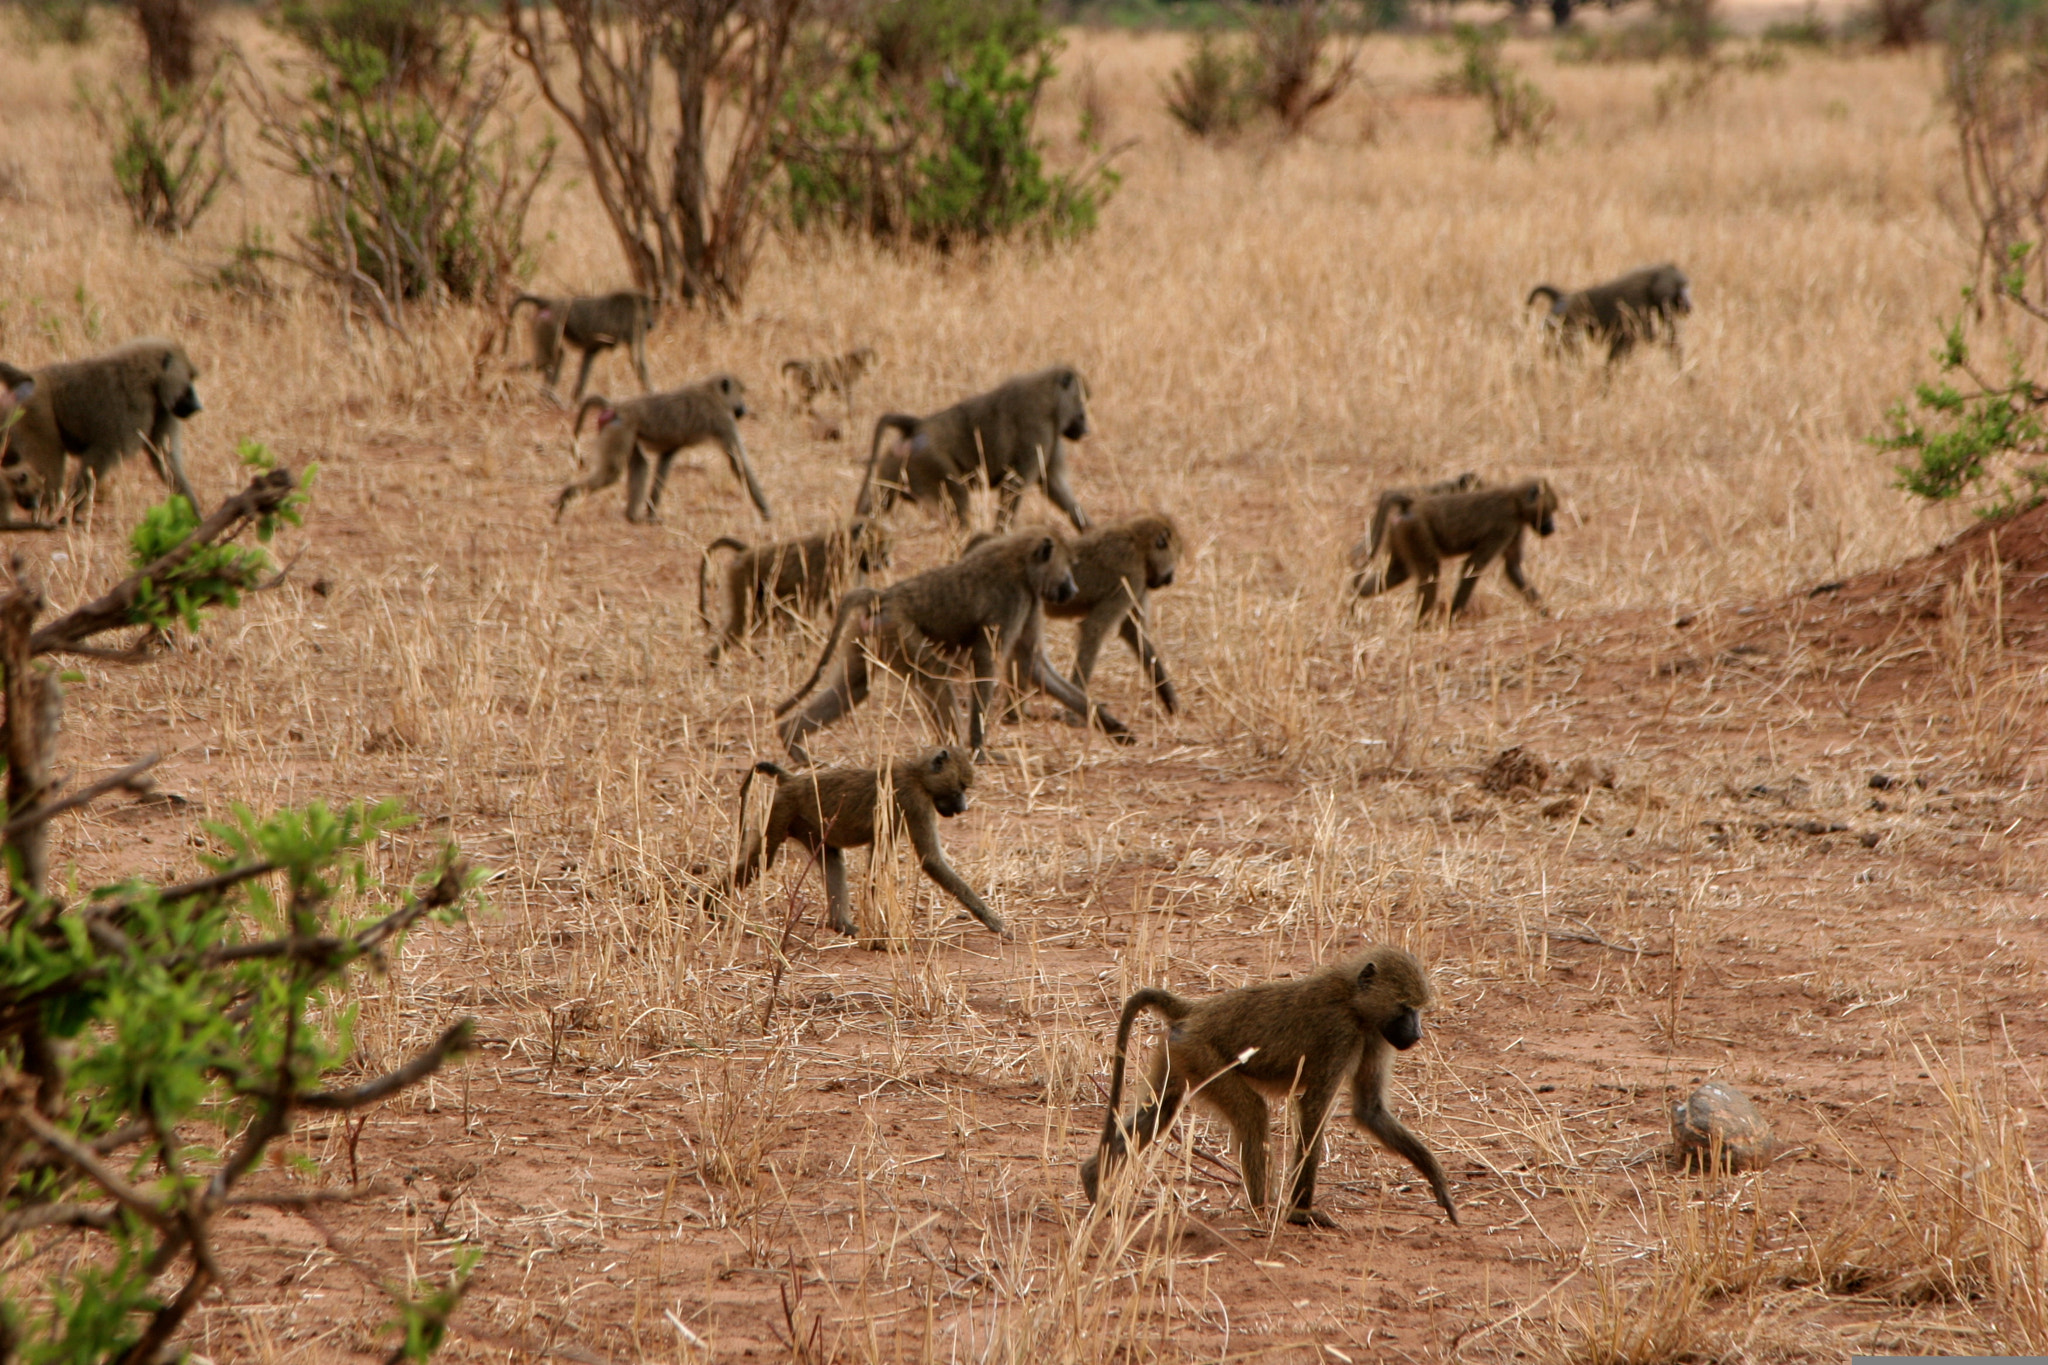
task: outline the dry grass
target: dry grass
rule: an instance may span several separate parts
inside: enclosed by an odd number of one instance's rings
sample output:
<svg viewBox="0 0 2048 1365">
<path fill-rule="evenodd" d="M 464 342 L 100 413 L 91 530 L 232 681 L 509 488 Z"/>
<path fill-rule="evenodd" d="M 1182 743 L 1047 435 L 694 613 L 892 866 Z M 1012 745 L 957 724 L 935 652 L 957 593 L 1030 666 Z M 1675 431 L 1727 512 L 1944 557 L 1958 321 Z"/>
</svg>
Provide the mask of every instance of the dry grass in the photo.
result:
<svg viewBox="0 0 2048 1365">
<path fill-rule="evenodd" d="M 730 368 L 758 387 L 749 442 L 787 528 L 842 516 L 860 475 L 855 445 L 817 445 L 772 390 L 781 359 L 874 344 L 883 357 L 863 404 L 921 411 L 1058 356 L 1088 372 L 1097 430 L 1073 459 L 1091 512 L 1173 511 L 1193 552 L 1154 623 L 1189 707 L 1161 717 L 1123 653 L 1107 656 L 1098 687 L 1144 734 L 1130 752 L 1040 715 L 1002 736 L 1012 762 L 983 769 L 973 814 L 944 828 L 948 854 L 1019 934 L 1003 947 L 965 923 L 898 849 L 853 878 L 873 953 L 819 931 L 820 877 L 792 857 L 723 920 L 690 907 L 695 881 L 730 857 L 743 762 L 772 748 L 769 709 L 809 667 L 815 636 L 771 636 L 714 670 L 690 608 L 698 546 L 758 528 L 713 456 L 677 474 L 665 526 L 627 530 L 607 497 L 549 524 L 550 494 L 574 469 L 565 423 L 510 366 L 470 367 L 492 319 L 459 311 L 407 342 L 342 329 L 316 294 L 244 303 L 193 283 L 250 225 L 287 226 L 291 187 L 256 166 L 188 242 L 133 236 L 69 94 L 74 64 L 98 80 L 133 67 L 130 51 L 0 53 L 11 196 L 0 198 L 0 356 L 28 365 L 153 330 L 182 335 L 205 371 L 190 460 L 202 490 L 226 488 L 238 437 L 323 466 L 293 579 L 150 671 L 84 670 L 69 751 L 80 768 L 162 745 L 169 785 L 206 806 L 399 793 L 424 820 L 386 852 L 397 869 L 450 833 L 496 870 L 495 913 L 471 929 L 424 932 L 362 1008 L 367 1065 L 381 1065 L 461 1011 L 485 1020 L 486 1056 L 352 1135 L 337 1125 L 303 1135 L 320 1179 L 383 1178 L 387 1192 L 322 1226 L 252 1218 L 232 1299 L 207 1317 L 202 1355 L 286 1362 L 378 1354 L 373 1279 L 444 1267 L 459 1241 L 488 1250 L 452 1349 L 457 1358 L 1101 1361 L 1540 1354 L 1593 1362 L 1822 1356 L 1889 1345 L 2043 1349 L 2031 1088 L 1993 1100 L 1921 1073 L 1920 1039 L 1980 1071 L 2040 1043 L 2038 653 L 2001 577 L 1971 579 L 1911 649 L 1916 682 L 1853 691 L 1874 661 L 1826 651 L 1750 603 L 1917 554 L 1963 519 L 1907 503 L 1864 438 L 1917 374 L 1965 259 L 1934 198 L 1947 166 L 1931 57 L 1792 57 L 1781 74 L 1730 72 L 1660 117 L 1656 68 L 1555 66 L 1535 43 L 1510 52 L 1560 105 L 1548 149 L 1492 157 L 1478 105 L 1428 94 L 1444 58 L 1425 40 L 1374 39 L 1357 90 L 1294 145 L 1197 146 L 1172 131 L 1157 92 L 1181 39 L 1078 33 L 1044 115 L 1057 158 L 1075 159 L 1080 104 L 1139 145 L 1099 235 L 1073 251 L 904 260 L 851 244 L 772 244 L 741 318 L 672 320 L 650 346 L 659 380 Z M 1467 1227 L 1442 1228 L 1403 1167 L 1334 1134 L 1326 1196 L 1348 1231 L 1316 1237 L 1251 1220 L 1216 1132 L 1198 1122 L 1164 1143 L 1110 1208 L 1086 1214 L 1072 1174 L 1096 1127 L 1115 1001 L 1151 981 L 1199 992 L 1296 969 L 1367 938 L 1402 942 L 1434 963 L 1445 1007 L 1401 1079 L 1401 1104 L 1452 1167 Z M 1414 631 L 1406 598 L 1347 608 L 1340 560 L 1380 485 L 1462 471 L 1556 479 L 1567 513 L 1530 568 L 1560 620 L 1544 627 L 1491 585 L 1454 635 Z M 1573 285 L 1666 257 L 1685 265 L 1699 300 L 1681 366 L 1651 352 L 1613 376 L 1546 362 L 1519 302 L 1538 279 Z M 1663 1100 L 1709 1074 L 1743 1084 L 1795 1139 L 1796 1155 L 1725 1190 L 1661 1170 Z M 188 818 L 110 810 L 63 831 L 82 875 L 189 868 Z M 62 603 L 107 580 L 150 487 L 135 470 L 87 528 L 24 544 Z M 565 179 L 538 206 L 547 288 L 612 287 L 617 255 L 587 195 Z M 1613 763 L 1617 786 L 1523 800 L 1480 792 L 1477 770 L 1515 743 Z M 921 724 L 899 696 L 820 737 L 828 762 L 893 753 Z M 896 571 L 939 561 L 946 538 L 909 514 Z M 1929 778 L 1871 802 L 1870 770 Z M 1882 1290 L 1917 1268 L 1938 1276 L 1913 1297 Z"/>
</svg>

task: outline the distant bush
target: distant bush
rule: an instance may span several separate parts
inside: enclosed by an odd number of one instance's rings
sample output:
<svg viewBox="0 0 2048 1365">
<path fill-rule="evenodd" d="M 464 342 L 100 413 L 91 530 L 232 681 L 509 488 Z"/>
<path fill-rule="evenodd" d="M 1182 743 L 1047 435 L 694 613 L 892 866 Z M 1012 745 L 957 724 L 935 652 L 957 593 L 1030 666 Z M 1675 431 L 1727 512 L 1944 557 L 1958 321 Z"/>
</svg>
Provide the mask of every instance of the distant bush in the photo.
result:
<svg viewBox="0 0 2048 1365">
<path fill-rule="evenodd" d="M 1313 115 L 1341 95 L 1354 79 L 1360 48 L 1355 39 L 1332 48 L 1336 33 L 1323 0 L 1295 0 L 1294 4 L 1248 11 L 1255 63 L 1253 88 L 1265 110 L 1272 113 L 1289 136 L 1301 133 Z"/>
<path fill-rule="evenodd" d="M 145 94 L 138 100 L 117 84 L 104 100 L 87 96 L 85 102 L 101 132 L 112 145 L 112 167 L 117 185 L 136 226 L 168 235 L 183 235 L 205 213 L 232 175 L 226 140 L 229 95 L 224 72 L 217 69 L 214 79 L 204 86 L 171 87 L 152 79 Z"/>
<path fill-rule="evenodd" d="M 789 92 L 770 151 L 783 166 L 782 220 L 795 231 L 831 228 L 951 250 L 959 245 L 1026 233 L 1053 240 L 1089 231 L 1119 179 L 1101 156 L 1078 173 L 1047 174 L 1033 127 L 1039 98 L 1053 74 L 1058 41 L 1033 5 L 993 3 L 954 6 L 942 0 L 894 0 L 837 61 L 833 74 Z"/>
<path fill-rule="evenodd" d="M 1727 35 L 1716 17 L 1713 0 L 1666 0 L 1652 17 L 1598 32 L 1577 30 L 1565 36 L 1555 50 L 1555 59 L 1562 63 L 1603 64 L 1631 62 L 1655 62 L 1677 56 L 1700 58 L 1711 54 L 1715 44 Z"/>
<path fill-rule="evenodd" d="M 1541 145 L 1556 114 L 1554 101 L 1501 55 L 1504 33 L 1500 27 L 1457 24 L 1452 32 L 1459 63 L 1439 77 L 1436 88 L 1445 93 L 1473 95 L 1482 99 L 1487 106 L 1494 148 Z"/>
<path fill-rule="evenodd" d="M 17 13 L 26 35 L 32 43 L 54 43 L 67 46 L 84 46 L 92 41 L 96 33 L 93 10 L 90 0 L 18 0 Z"/>
<path fill-rule="evenodd" d="M 1239 133 L 1252 112 L 1257 75 L 1257 61 L 1240 45 L 1221 40 L 1213 30 L 1200 30 L 1186 60 L 1171 73 L 1165 93 L 1168 112 L 1188 133 L 1199 138 L 1228 137 Z"/>
<path fill-rule="evenodd" d="M 286 31 L 315 53 L 366 48 L 378 53 L 391 80 L 409 89 L 417 89 L 423 80 L 441 71 L 457 51 L 457 9 L 451 0 L 284 0 L 277 17 Z"/>
<path fill-rule="evenodd" d="M 1810 2 L 1799 19 L 1770 23 L 1761 34 L 1764 43 L 1822 48 L 1829 46 L 1834 38 L 1833 32 L 1820 16 L 1815 5 Z"/>
</svg>

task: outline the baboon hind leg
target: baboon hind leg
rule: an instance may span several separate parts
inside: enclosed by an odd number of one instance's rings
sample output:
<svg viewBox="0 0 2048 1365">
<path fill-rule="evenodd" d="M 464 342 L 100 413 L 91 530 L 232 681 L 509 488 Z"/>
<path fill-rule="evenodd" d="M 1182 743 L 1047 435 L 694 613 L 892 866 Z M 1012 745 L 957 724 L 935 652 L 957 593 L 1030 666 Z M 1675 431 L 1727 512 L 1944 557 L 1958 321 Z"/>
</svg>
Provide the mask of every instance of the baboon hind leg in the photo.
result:
<svg viewBox="0 0 2048 1365">
<path fill-rule="evenodd" d="M 596 357 L 605 348 L 593 346 L 582 350 L 578 374 L 571 400 L 572 405 L 580 402 L 586 389 L 589 377 Z"/>
<path fill-rule="evenodd" d="M 1336 1226 L 1334 1219 L 1314 1207 L 1315 1190 L 1325 1127 L 1335 1089 L 1334 1082 L 1325 1082 L 1305 1089 L 1297 1096 L 1298 1144 L 1292 1188 L 1287 1214 L 1288 1222 L 1299 1225 L 1332 1228 Z"/>
<path fill-rule="evenodd" d="M 1255 1209 L 1263 1210 L 1268 1206 L 1271 1196 L 1267 1149 L 1269 1110 L 1266 1101 L 1250 1083 L 1234 1071 L 1226 1071 L 1211 1078 L 1200 1088 L 1199 1097 L 1226 1121 L 1232 1130 L 1238 1149 L 1242 1177 L 1248 1199 Z"/>
<path fill-rule="evenodd" d="M 801 742 L 803 737 L 836 722 L 867 698 L 870 688 L 870 663 L 859 641 L 845 647 L 829 684 L 800 711 L 787 717 L 780 723 L 779 734 L 791 756 L 801 762 L 809 763 L 809 756 Z"/>
<path fill-rule="evenodd" d="M 840 849 L 822 844 L 829 921 L 834 930 L 850 937 L 857 933 L 857 927 L 850 914 L 849 897 L 844 854 Z"/>
</svg>

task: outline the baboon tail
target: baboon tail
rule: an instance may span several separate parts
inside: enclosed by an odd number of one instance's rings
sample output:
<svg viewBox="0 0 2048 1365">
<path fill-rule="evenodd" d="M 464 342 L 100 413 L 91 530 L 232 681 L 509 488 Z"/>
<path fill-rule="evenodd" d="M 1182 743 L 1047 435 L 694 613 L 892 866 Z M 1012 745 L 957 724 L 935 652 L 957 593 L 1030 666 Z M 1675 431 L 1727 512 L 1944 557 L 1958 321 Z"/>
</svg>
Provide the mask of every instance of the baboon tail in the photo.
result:
<svg viewBox="0 0 2048 1365">
<path fill-rule="evenodd" d="M 785 375 L 789 375 L 802 372 L 806 365 L 805 361 L 794 359 L 784 361 L 780 368 L 780 372 Z"/>
<path fill-rule="evenodd" d="M 572 440 L 580 436 L 580 430 L 585 414 L 593 408 L 608 409 L 613 406 L 607 398 L 598 394 L 592 394 L 585 397 L 578 407 L 572 429 Z"/>
<path fill-rule="evenodd" d="M 777 718 L 782 717 L 806 697 L 817 685 L 839 646 L 848 622 L 854 614 L 878 598 L 879 594 L 872 588 L 858 587 L 847 592 L 842 598 L 837 609 L 832 627 L 812 674 L 792 695 L 776 707 L 773 714 Z"/>
<path fill-rule="evenodd" d="M 521 293 L 514 298 L 507 311 L 507 317 L 508 321 L 515 316 L 518 308 L 524 304 L 531 304 L 537 309 L 546 307 L 549 301 L 543 297 L 527 293 Z"/>
<path fill-rule="evenodd" d="M 1533 288 L 1525 303 L 1525 308 L 1534 304 L 1538 298 L 1547 296 L 1553 308 L 1563 297 L 1562 292 L 1554 286 L 1547 284 L 1540 284 Z"/>
<path fill-rule="evenodd" d="M 715 629 L 708 613 L 707 592 L 707 579 L 711 556 L 714 551 L 723 548 L 728 548 L 740 553 L 746 552 L 750 547 L 745 543 L 733 537 L 721 536 L 708 543 L 701 552 L 698 573 L 698 587 L 697 600 L 699 617 L 707 630 Z"/>
<path fill-rule="evenodd" d="M 735 816 L 736 846 L 742 850 L 740 864 L 743 868 L 748 860 L 746 856 L 747 847 L 744 826 L 747 800 L 754 777 L 758 774 L 781 778 L 789 775 L 779 766 L 771 761 L 763 760 L 755 763 L 744 776 L 739 791 Z M 738 874 L 736 869 L 732 879 L 737 882 Z"/>
<path fill-rule="evenodd" d="M 863 482 L 856 504 L 856 516 L 867 516 L 872 509 L 874 487 L 880 444 L 885 430 L 893 428 L 907 438 L 914 436 L 923 419 L 908 414 L 888 413 L 877 418 L 871 445 L 871 452 Z"/>
<path fill-rule="evenodd" d="M 1104 1129 L 1104 1142 L 1114 1138 L 1121 1111 L 1129 1036 L 1138 1015 L 1148 1008 L 1155 1009 L 1170 1022 L 1177 1022 L 1192 1012 L 1192 1004 L 1163 988 L 1146 988 L 1131 995 L 1126 1002 L 1119 1022 L 1114 1055 L 1112 1076 Z"/>
</svg>

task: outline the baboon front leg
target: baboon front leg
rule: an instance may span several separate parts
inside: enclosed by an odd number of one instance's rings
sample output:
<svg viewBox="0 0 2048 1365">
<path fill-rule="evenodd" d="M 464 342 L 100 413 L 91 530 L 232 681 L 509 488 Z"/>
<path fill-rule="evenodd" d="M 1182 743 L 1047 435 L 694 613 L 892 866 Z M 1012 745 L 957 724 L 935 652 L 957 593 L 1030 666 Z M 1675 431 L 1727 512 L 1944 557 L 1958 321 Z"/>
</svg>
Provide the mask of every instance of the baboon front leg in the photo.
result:
<svg viewBox="0 0 2048 1365">
<path fill-rule="evenodd" d="M 721 447 L 736 477 L 740 478 L 763 521 L 773 519 L 773 512 L 751 466 L 743 443 L 736 429 L 720 437 Z"/>
<path fill-rule="evenodd" d="M 1333 1218 L 1314 1207 L 1315 1188 L 1322 1149 L 1323 1132 L 1335 1087 L 1333 1081 L 1325 1081 L 1302 1091 L 1297 1097 L 1298 1147 L 1291 1197 L 1287 1215 L 1288 1221 L 1296 1225 L 1335 1228 L 1337 1224 Z"/>
<path fill-rule="evenodd" d="M 552 394 L 558 389 L 560 374 L 565 354 L 565 348 L 559 340 L 545 352 L 545 384 L 548 391 Z"/>
<path fill-rule="evenodd" d="M 647 367 L 645 337 L 643 333 L 634 337 L 630 344 L 630 354 L 644 393 L 652 392 Z"/>
<path fill-rule="evenodd" d="M 1354 1086 L 1353 1120 L 1389 1150 L 1407 1160 L 1428 1182 L 1436 1199 L 1454 1225 L 1459 1222 L 1445 1173 L 1437 1159 L 1415 1134 L 1406 1128 L 1386 1106 L 1378 1078 L 1369 1078 L 1363 1066 Z"/>
<path fill-rule="evenodd" d="M 936 833 L 936 816 L 928 815 L 921 821 L 914 819 L 910 822 L 913 841 L 919 855 L 922 869 L 931 880 L 952 896 L 990 931 L 1007 938 L 1008 933 L 1003 921 L 956 872 L 944 858 Z"/>
<path fill-rule="evenodd" d="M 1044 470 L 1044 486 L 1048 499 L 1066 515 L 1078 531 L 1086 532 L 1090 525 L 1089 519 L 1081 508 L 1066 479 L 1064 444 L 1056 435 L 1046 460 Z"/>
<path fill-rule="evenodd" d="M 1497 533 L 1482 541 L 1467 555 L 1462 565 L 1458 584 L 1449 612 L 1453 619 L 1464 610 L 1480 577 L 1497 556 L 1511 544 L 1519 540 L 1520 526 L 1516 523 L 1513 530 L 1503 533 Z"/>
<path fill-rule="evenodd" d="M 163 483 L 174 492 L 186 498 L 196 515 L 204 516 L 204 510 L 188 478 L 184 467 L 182 425 L 176 418 L 166 415 L 153 432 L 147 447 L 152 464 Z"/>
<path fill-rule="evenodd" d="M 1152 645 L 1147 622 L 1142 612 L 1133 609 L 1125 618 L 1120 627 L 1120 634 L 1135 652 L 1160 704 L 1171 715 L 1179 710 L 1177 693 L 1167 674 L 1162 659 Z"/>
<path fill-rule="evenodd" d="M 1096 604 L 1082 621 L 1078 631 L 1076 656 L 1071 677 L 1075 686 L 1084 690 L 1088 687 L 1102 647 L 1111 631 L 1125 624 L 1131 614 L 1131 602 L 1126 592 L 1118 590 Z"/>
<path fill-rule="evenodd" d="M 847 936 L 855 936 L 857 927 L 851 916 L 844 855 L 839 848 L 823 845 L 823 858 L 829 919 L 833 929 Z"/>
<path fill-rule="evenodd" d="M 1518 535 L 1509 544 L 1503 556 L 1503 569 L 1507 578 L 1522 594 L 1531 606 L 1547 615 L 1547 611 L 1541 601 L 1539 593 L 1527 579 L 1523 571 L 1521 558 L 1522 538 Z"/>
<path fill-rule="evenodd" d="M 1091 701 L 1085 691 L 1074 685 L 1047 665 L 1042 648 L 1031 648 L 1028 654 L 1019 653 L 1018 657 L 1026 666 L 1034 684 L 1055 698 L 1076 715 L 1095 724 L 1118 743 L 1129 744 L 1137 742 L 1128 726 L 1104 707 Z"/>
</svg>

